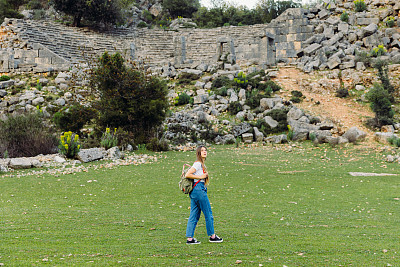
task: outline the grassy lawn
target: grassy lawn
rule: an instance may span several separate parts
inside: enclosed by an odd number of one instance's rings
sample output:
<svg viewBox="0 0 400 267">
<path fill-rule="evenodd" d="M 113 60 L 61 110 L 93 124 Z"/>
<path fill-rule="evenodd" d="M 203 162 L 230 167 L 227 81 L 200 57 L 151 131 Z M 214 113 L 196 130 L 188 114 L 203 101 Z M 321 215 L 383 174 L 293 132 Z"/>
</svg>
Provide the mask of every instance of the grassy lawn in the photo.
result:
<svg viewBox="0 0 400 267">
<path fill-rule="evenodd" d="M 6 266 L 33 266 L 46 264 L 54 266 L 86 265 L 107 266 L 139 266 L 162 265 L 170 266 L 217 265 L 226 266 L 239 264 L 247 266 L 338 266 L 342 265 L 365 266 L 400 266 L 399 176 L 374 176 L 368 177 L 350 176 L 348 172 L 400 173 L 399 163 L 384 163 L 384 155 L 381 151 L 354 146 L 339 149 L 326 146 L 314 147 L 307 143 L 291 148 L 287 145 L 236 148 L 232 146 L 216 146 L 209 149 L 207 165 L 212 178 L 208 193 L 213 209 L 216 233 L 225 239 L 223 244 L 208 243 L 203 215 L 196 229 L 196 238 L 203 244 L 191 246 L 185 245 L 185 234 L 190 202 L 188 196 L 180 193 L 177 185 L 182 164 L 194 162 L 195 152 L 173 152 L 159 153 L 159 159 L 156 163 L 99 169 L 65 175 L 0 176 L 1 229 L 0 262 Z"/>
</svg>

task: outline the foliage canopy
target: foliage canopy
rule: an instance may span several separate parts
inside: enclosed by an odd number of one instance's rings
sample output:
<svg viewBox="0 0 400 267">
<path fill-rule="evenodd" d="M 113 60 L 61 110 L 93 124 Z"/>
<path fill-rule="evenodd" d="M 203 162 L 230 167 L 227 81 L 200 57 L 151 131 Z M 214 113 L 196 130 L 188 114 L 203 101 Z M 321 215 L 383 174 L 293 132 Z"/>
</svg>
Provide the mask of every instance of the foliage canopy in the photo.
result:
<svg viewBox="0 0 400 267">
<path fill-rule="evenodd" d="M 121 128 L 134 134 L 135 141 L 138 143 L 144 143 L 150 139 L 154 134 L 156 127 L 160 125 L 165 118 L 168 107 L 166 83 L 157 77 L 147 75 L 144 71 L 139 70 L 138 68 L 126 66 L 123 57 L 118 53 L 111 55 L 106 52 L 98 59 L 98 66 L 94 68 L 91 77 L 91 87 L 98 91 L 101 99 L 94 105 L 98 111 L 97 125 L 103 129 L 108 127 L 113 128 Z"/>
</svg>

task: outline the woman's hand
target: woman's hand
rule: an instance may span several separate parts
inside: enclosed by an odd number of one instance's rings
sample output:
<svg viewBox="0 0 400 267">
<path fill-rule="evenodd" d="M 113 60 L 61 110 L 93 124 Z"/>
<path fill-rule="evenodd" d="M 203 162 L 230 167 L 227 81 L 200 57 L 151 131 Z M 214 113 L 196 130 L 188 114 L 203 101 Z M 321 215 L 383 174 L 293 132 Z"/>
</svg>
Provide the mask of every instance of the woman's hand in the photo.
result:
<svg viewBox="0 0 400 267">
<path fill-rule="evenodd" d="M 202 179 L 204 179 L 208 177 L 208 172 L 205 172 L 202 176 L 201 174 Z"/>
</svg>

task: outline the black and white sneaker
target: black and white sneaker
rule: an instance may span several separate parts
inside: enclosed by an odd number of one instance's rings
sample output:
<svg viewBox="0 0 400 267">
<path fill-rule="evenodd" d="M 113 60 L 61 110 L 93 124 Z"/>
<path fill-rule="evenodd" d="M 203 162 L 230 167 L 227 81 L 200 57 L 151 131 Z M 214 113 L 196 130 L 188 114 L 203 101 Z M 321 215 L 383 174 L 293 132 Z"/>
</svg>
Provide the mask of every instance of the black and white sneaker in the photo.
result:
<svg viewBox="0 0 400 267">
<path fill-rule="evenodd" d="M 202 242 L 197 241 L 194 237 L 191 241 L 187 240 L 186 243 L 188 245 L 195 244 L 199 244 Z"/>
<path fill-rule="evenodd" d="M 211 238 L 210 236 L 209 242 L 215 243 L 219 243 L 223 242 L 223 239 L 219 237 L 218 237 L 216 234 L 214 238 Z"/>
</svg>

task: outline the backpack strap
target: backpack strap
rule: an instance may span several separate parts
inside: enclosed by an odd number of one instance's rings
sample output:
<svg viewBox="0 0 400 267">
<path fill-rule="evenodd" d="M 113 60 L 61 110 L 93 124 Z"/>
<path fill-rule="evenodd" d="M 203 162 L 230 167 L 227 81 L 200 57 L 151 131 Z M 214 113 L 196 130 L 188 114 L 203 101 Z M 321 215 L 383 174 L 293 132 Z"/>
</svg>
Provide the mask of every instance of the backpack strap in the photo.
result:
<svg viewBox="0 0 400 267">
<path fill-rule="evenodd" d="M 192 188 L 194 188 L 201 180 L 200 178 L 193 186 Z"/>
</svg>

